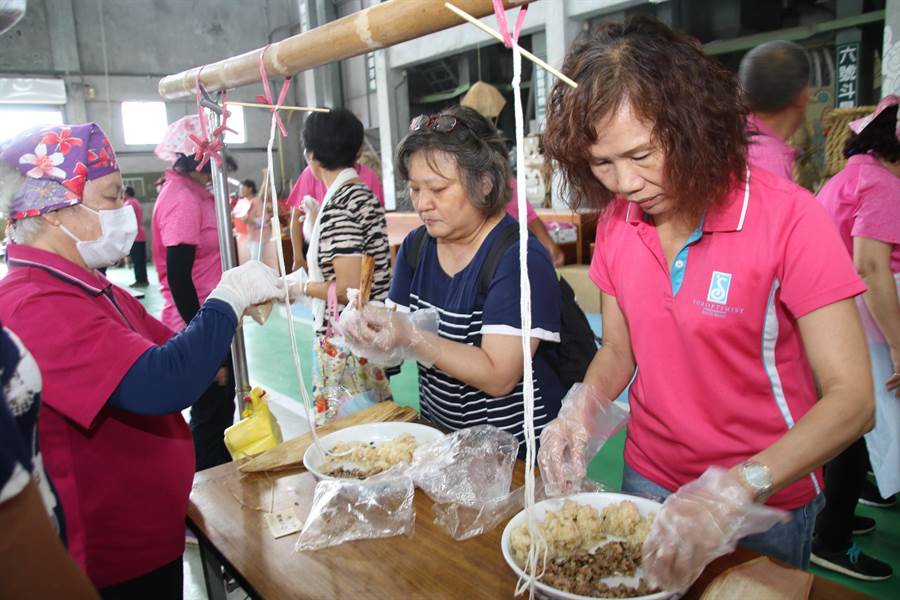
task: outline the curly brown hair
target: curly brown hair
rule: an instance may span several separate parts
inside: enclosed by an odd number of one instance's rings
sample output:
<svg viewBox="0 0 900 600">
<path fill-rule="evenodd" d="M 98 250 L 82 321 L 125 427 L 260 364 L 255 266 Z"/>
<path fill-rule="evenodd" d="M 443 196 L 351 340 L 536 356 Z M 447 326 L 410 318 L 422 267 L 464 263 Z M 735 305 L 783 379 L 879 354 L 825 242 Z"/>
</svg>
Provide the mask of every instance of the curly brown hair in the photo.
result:
<svg viewBox="0 0 900 600">
<path fill-rule="evenodd" d="M 572 208 L 587 207 L 602 210 L 613 201 L 614 193 L 599 182 L 590 169 L 589 147 L 595 143 L 598 123 L 628 101 L 636 116 L 652 124 L 654 140 L 663 150 L 665 186 L 682 214 L 699 217 L 711 202 L 724 200 L 729 189 L 745 171 L 747 140 L 745 130 L 746 110 L 742 103 L 736 76 L 705 55 L 693 39 L 670 29 L 654 18 L 639 16 L 620 23 L 604 24 L 574 45 L 567 54 L 562 71 L 579 84 L 575 90 L 558 80 L 551 90 L 544 140 L 547 155 L 559 164 Z"/>
</svg>

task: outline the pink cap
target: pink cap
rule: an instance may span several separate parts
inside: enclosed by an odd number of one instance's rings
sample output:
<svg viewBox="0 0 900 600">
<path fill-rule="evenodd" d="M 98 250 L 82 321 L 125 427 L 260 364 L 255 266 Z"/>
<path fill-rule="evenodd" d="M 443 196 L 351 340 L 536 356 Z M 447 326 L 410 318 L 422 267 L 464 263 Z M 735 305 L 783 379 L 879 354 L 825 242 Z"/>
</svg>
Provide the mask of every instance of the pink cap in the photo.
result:
<svg viewBox="0 0 900 600">
<path fill-rule="evenodd" d="M 900 99 L 898 96 L 891 94 L 882 99 L 877 106 L 874 112 L 864 117 L 850 122 L 849 127 L 855 134 L 859 134 L 876 118 L 887 108 L 900 104 Z M 900 137 L 900 124 L 896 130 L 899 139 Z"/>
<path fill-rule="evenodd" d="M 197 150 L 197 144 L 189 137 L 192 135 L 199 139 L 203 139 L 199 115 L 193 114 L 181 118 L 169 125 L 161 141 L 154 150 L 154 154 L 160 159 L 172 164 L 177 158 L 178 153 L 193 157 Z"/>
</svg>

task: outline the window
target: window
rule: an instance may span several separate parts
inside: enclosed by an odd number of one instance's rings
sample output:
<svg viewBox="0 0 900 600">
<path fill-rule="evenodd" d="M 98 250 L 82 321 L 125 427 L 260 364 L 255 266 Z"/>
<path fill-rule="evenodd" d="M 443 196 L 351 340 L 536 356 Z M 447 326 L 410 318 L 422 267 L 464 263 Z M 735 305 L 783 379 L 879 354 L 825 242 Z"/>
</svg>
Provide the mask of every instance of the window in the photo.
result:
<svg viewBox="0 0 900 600">
<path fill-rule="evenodd" d="M 229 104 L 228 107 L 230 114 L 227 121 L 227 126 L 235 131 L 236 133 L 225 131 L 224 142 L 227 144 L 242 144 L 246 142 L 245 124 L 243 107 Z"/>
<path fill-rule="evenodd" d="M 161 141 L 168 125 L 166 107 L 164 102 L 146 101 L 126 101 L 121 104 L 124 138 L 125 145 L 155 145 Z"/>
<path fill-rule="evenodd" d="M 0 140 L 10 138 L 27 129 L 43 125 L 58 125 L 63 123 L 63 116 L 62 111 L 55 108 L 23 106 L 0 106 Z"/>
<path fill-rule="evenodd" d="M 376 81 L 376 67 L 375 52 L 370 52 L 365 55 L 365 61 L 367 73 L 368 90 L 372 92 L 376 91 L 377 86 Z"/>
</svg>

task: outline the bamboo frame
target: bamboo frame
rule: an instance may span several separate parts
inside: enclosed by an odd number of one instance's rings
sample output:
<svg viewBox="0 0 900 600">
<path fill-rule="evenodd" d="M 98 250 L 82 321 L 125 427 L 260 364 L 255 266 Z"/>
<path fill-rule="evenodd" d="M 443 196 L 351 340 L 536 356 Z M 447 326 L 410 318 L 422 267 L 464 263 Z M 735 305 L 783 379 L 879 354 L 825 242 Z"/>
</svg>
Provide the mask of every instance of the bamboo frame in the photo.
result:
<svg viewBox="0 0 900 600">
<path fill-rule="evenodd" d="M 282 79 L 312 68 L 384 48 L 464 23 L 463 19 L 444 8 L 444 0 L 389 0 L 270 45 L 264 57 L 267 74 L 274 79 Z M 235 88 L 259 82 L 260 76 L 258 63 L 260 48 L 224 60 L 164 77 L 159 84 L 159 93 L 166 101 L 194 95 L 198 73 L 202 85 L 211 92 Z M 477 18 L 493 14 L 492 0 L 456 0 L 455 4 L 465 12 Z M 527 5 L 535 0 L 502 0 L 506 9 Z"/>
<path fill-rule="evenodd" d="M 330 112 L 328 108 L 285 105 L 276 105 L 273 107 L 279 110 L 294 111 L 323 112 Z M 226 109 L 228 105 L 272 110 L 273 105 L 267 104 L 246 102 L 226 100 L 225 103 Z"/>
</svg>

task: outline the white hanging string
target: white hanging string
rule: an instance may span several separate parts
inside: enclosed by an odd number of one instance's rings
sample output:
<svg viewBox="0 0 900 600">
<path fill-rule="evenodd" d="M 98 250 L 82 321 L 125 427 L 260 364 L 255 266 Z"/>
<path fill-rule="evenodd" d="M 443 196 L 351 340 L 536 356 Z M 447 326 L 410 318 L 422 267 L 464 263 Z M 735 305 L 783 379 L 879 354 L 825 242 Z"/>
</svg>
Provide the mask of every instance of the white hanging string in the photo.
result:
<svg viewBox="0 0 900 600">
<path fill-rule="evenodd" d="M 265 228 L 266 213 L 271 193 L 271 189 L 275 185 L 270 186 L 268 181 L 275 179 L 271 172 L 272 164 L 269 163 L 264 178 L 261 189 L 264 193 L 262 195 L 262 203 L 260 221 L 260 230 L 258 236 L 257 256 L 253 256 L 251 251 L 250 260 L 263 260 L 265 238 L 264 234 Z M 274 235 L 276 231 L 271 225 L 275 220 L 270 218 L 270 228 L 269 242 L 274 241 Z M 278 232 L 280 232 L 280 221 L 279 226 Z M 273 207 L 273 214 L 275 211 L 275 207 Z M 265 188 L 269 188 L 268 192 Z"/>
<path fill-rule="evenodd" d="M 302 401 L 305 410 L 314 444 L 324 456 L 317 433 L 313 404 L 308 392 L 302 371 L 293 319 L 291 312 L 291 304 L 287 276 L 288 272 L 286 267 L 282 245 L 279 243 L 275 244 L 278 264 L 284 285 L 284 298 L 291 352 Z M 266 197 L 276 198 L 277 191 L 275 183 L 273 149 L 277 128 L 277 120 L 274 112 L 271 119 L 270 134 L 267 146 L 267 167 L 268 173 L 266 181 L 269 186 L 269 193 Z M 273 230 L 281 231 L 277 210 L 273 210 L 271 220 Z M 267 199 L 263 200 L 262 214 L 264 219 Z"/>
<path fill-rule="evenodd" d="M 515 114 L 516 168 L 518 220 L 519 226 L 520 303 L 523 361 L 524 434 L 526 446 L 525 471 L 525 507 L 530 539 L 532 540 L 529 551 L 525 570 L 527 577 L 517 583 L 516 595 L 522 593 L 526 585 L 529 592 L 529 598 L 533 598 L 538 555 L 537 533 L 533 508 L 535 503 L 535 448 L 536 444 L 534 424 L 534 396 L 533 365 L 531 347 L 532 334 L 531 289 L 527 260 L 528 239 L 524 147 L 524 121 L 521 97 L 521 81 L 522 57 L 517 40 L 512 40 L 513 58 L 513 78 L 512 83 Z"/>
</svg>

